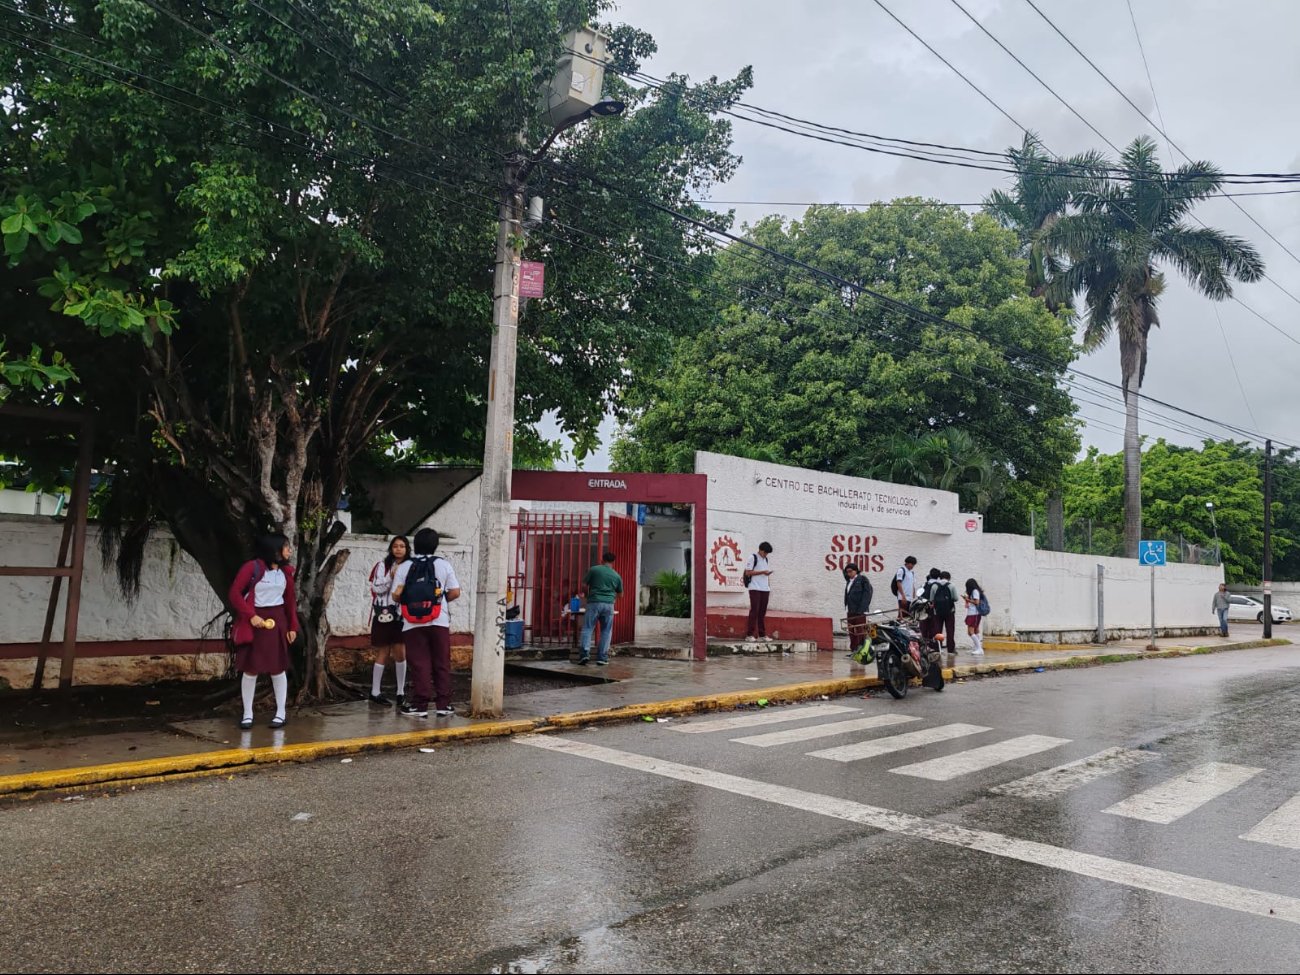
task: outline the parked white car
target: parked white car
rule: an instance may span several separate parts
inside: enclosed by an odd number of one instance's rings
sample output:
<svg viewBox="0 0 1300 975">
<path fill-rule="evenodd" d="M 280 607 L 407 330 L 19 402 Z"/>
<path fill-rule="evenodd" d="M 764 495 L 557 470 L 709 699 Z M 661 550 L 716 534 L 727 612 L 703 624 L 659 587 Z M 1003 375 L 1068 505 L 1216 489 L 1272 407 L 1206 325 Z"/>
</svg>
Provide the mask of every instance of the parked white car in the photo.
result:
<svg viewBox="0 0 1300 975">
<path fill-rule="evenodd" d="M 1231 594 L 1228 615 L 1230 621 L 1253 620 L 1262 623 L 1264 619 L 1264 607 L 1262 602 L 1251 597 L 1235 594 Z M 1272 616 L 1274 622 L 1289 622 L 1293 619 L 1291 610 L 1274 602 L 1272 606 Z"/>
</svg>

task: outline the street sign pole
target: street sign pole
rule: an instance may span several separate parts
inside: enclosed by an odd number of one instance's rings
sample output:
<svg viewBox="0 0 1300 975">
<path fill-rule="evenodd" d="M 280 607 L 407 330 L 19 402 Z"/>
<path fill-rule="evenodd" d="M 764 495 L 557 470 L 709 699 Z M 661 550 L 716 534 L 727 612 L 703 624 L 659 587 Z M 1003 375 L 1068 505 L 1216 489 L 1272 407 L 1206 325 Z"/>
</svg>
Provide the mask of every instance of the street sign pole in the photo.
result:
<svg viewBox="0 0 1300 975">
<path fill-rule="evenodd" d="M 1150 594 L 1151 612 L 1150 639 L 1150 644 L 1148 648 L 1152 650 L 1156 648 L 1155 607 L 1155 584 L 1156 574 L 1154 564 L 1151 568 Z"/>
</svg>

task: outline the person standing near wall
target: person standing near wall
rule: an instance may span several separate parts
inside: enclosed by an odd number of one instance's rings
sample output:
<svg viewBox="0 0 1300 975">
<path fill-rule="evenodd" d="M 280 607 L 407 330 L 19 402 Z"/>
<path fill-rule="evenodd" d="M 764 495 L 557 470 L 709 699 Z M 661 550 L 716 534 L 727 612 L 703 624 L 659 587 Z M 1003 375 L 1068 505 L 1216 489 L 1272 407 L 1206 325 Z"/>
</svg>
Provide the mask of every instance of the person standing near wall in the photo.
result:
<svg viewBox="0 0 1300 975">
<path fill-rule="evenodd" d="M 370 641 L 374 656 L 370 701 L 386 707 L 390 702 L 381 695 L 382 678 L 389 658 L 394 661 L 396 676 L 396 704 L 400 708 L 404 702 L 407 664 L 405 647 L 403 643 L 401 611 L 391 595 L 397 568 L 410 557 L 409 544 L 405 536 L 394 536 L 390 542 L 386 556 L 373 566 L 369 578 L 372 609 Z"/>
<path fill-rule="evenodd" d="M 752 642 L 758 639 L 767 640 L 765 629 L 765 618 L 770 597 L 770 578 L 772 570 L 768 561 L 773 549 L 769 542 L 764 541 L 759 546 L 758 552 L 751 556 L 746 564 L 743 575 L 743 579 L 749 592 L 750 610 L 747 622 L 747 631 L 746 640 Z"/>
<path fill-rule="evenodd" d="M 1230 597 L 1225 584 L 1220 582 L 1217 592 L 1213 595 L 1212 609 L 1217 615 L 1220 629 L 1221 637 L 1227 638 L 1229 634 L 1229 627 L 1228 612 L 1231 604 Z"/>
<path fill-rule="evenodd" d="M 844 599 L 846 611 L 846 624 L 849 640 L 849 655 L 855 654 L 865 642 L 867 637 L 867 619 L 873 594 L 870 582 L 865 575 L 860 573 L 857 564 L 849 563 L 844 570 L 846 585 Z"/>
<path fill-rule="evenodd" d="M 398 565 L 391 594 L 400 607 L 403 619 L 402 634 L 412 674 L 412 698 L 401 706 L 399 713 L 412 718 L 427 718 L 430 699 L 435 700 L 437 717 L 455 716 L 452 701 L 450 618 L 448 603 L 460 597 L 461 589 L 453 567 L 448 561 L 434 556 L 441 541 L 438 532 L 427 527 L 417 532 L 413 540 L 414 556 Z"/>
<path fill-rule="evenodd" d="M 269 726 L 280 729 L 286 723 L 287 671 L 289 664 L 289 644 L 295 641 L 299 630 L 290 543 L 284 534 L 267 534 L 258 539 L 255 546 L 256 557 L 242 565 L 228 592 L 228 602 L 235 616 L 231 639 L 236 648 L 236 669 L 240 672 L 243 709 L 240 729 L 250 729 L 253 723 L 253 705 L 258 675 L 269 674 L 275 698 L 276 712 Z"/>
<path fill-rule="evenodd" d="M 594 626 L 598 620 L 601 626 L 601 633 L 596 662 L 598 666 L 607 665 L 614 620 L 614 607 L 616 599 L 624 591 L 621 576 L 612 568 L 617 556 L 613 551 L 604 551 L 601 563 L 591 567 L 584 578 L 583 585 L 587 595 L 587 604 L 581 639 L 581 648 L 578 663 L 584 665 L 588 664 Z"/>
<path fill-rule="evenodd" d="M 956 654 L 955 633 L 955 623 L 956 609 L 959 599 L 958 589 L 952 581 L 951 573 L 945 570 L 940 573 L 938 586 L 935 591 L 934 603 L 936 612 L 934 632 L 937 637 L 942 633 L 946 635 L 946 653 Z"/>
<path fill-rule="evenodd" d="M 984 655 L 980 629 L 983 616 L 987 615 L 987 599 L 976 580 L 970 577 L 965 584 L 965 593 L 964 597 L 966 616 L 965 621 L 973 646 L 971 653 L 975 655 Z"/>
<path fill-rule="evenodd" d="M 911 602 L 915 597 L 915 579 L 914 568 L 917 562 L 915 556 L 908 556 L 901 567 L 897 571 L 891 583 L 891 591 L 898 601 L 898 618 L 902 620 L 906 619 Z"/>
<path fill-rule="evenodd" d="M 940 584 L 940 570 L 936 567 L 931 567 L 920 590 L 920 595 L 928 605 L 928 613 L 920 622 L 919 628 L 922 636 L 927 640 L 934 638 L 940 630 L 941 620 L 936 608 L 936 593 Z"/>
</svg>

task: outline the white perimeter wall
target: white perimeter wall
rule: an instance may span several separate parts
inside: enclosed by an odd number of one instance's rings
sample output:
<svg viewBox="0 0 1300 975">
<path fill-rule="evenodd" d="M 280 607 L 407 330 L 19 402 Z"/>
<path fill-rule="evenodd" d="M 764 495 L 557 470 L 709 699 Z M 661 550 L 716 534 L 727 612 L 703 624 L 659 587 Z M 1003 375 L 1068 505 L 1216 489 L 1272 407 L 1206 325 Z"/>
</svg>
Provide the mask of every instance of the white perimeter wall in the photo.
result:
<svg viewBox="0 0 1300 975">
<path fill-rule="evenodd" d="M 196 564 L 164 530 L 155 531 L 147 545 L 139 599 L 129 605 L 120 593 L 112 565 L 105 571 L 99 555 L 99 530 L 93 525 L 87 529 L 87 554 L 78 627 L 78 642 L 137 640 L 180 640 L 201 638 L 203 625 L 221 610 L 221 604 Z M 327 611 L 334 635 L 351 636 L 368 632 L 369 601 L 367 581 L 371 566 L 386 553 L 387 537 L 367 535 L 346 535 L 340 546 L 351 553 L 336 583 Z M 40 639 L 51 582 L 50 578 L 20 578 L 0 577 L 0 643 L 36 643 Z M 0 517 L 0 565 L 55 565 L 62 524 L 48 518 Z M 451 608 L 453 631 L 472 630 L 473 559 L 467 546 L 446 544 L 438 552 L 454 565 L 465 594 Z M 62 632 L 62 608 L 55 624 L 55 641 Z M 64 585 L 59 607 L 64 605 L 68 586 Z M 207 636 L 220 639 L 219 627 Z"/>
<path fill-rule="evenodd" d="M 985 624 L 990 633 L 1042 635 L 1094 631 L 1097 623 L 1096 565 L 1105 566 L 1105 624 L 1108 630 L 1137 630 L 1150 625 L 1150 571 L 1130 560 L 1036 551 L 1029 536 L 984 534 L 981 517 L 958 511 L 954 494 L 819 473 L 714 454 L 697 454 L 697 470 L 709 476 L 709 541 L 728 534 L 738 540 L 746 557 L 764 540 L 773 544 L 770 610 L 809 613 L 834 618 L 837 630 L 843 614 L 842 562 L 847 555 L 866 571 L 874 589 L 873 609 L 892 606 L 889 583 L 905 556 L 916 555 L 918 584 L 931 566 L 949 570 L 960 588 L 972 575 L 986 588 L 994 612 Z M 1211 626 L 1210 599 L 1223 574 L 1218 566 L 1170 565 L 1157 570 L 1157 628 L 1172 629 Z M 723 589 L 715 585 L 708 598 L 711 606 L 747 607 L 749 597 L 742 587 Z M 908 504 L 884 503 L 884 512 L 868 511 L 862 498 L 879 494 L 908 500 Z M 899 525 L 916 515 L 927 531 L 910 530 Z M 833 494 L 830 489 L 846 487 L 857 494 Z"/>
</svg>

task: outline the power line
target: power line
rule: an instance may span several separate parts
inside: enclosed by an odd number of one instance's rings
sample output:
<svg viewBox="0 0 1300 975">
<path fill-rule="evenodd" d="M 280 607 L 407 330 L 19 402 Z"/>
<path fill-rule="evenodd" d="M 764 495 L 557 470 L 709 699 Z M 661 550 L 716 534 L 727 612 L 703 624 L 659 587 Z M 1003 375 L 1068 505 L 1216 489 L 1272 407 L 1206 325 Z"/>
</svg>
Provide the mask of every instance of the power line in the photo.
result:
<svg viewBox="0 0 1300 975">
<path fill-rule="evenodd" d="M 1231 293 L 1229 296 L 1232 300 L 1236 302 L 1266 323 L 1272 329 L 1285 337 L 1290 341 L 1300 346 L 1300 339 L 1283 329 L 1279 326 L 1274 323 L 1261 313 L 1245 302 L 1238 296 L 1234 293 Z M 1033 72 L 1018 58 L 1013 54 L 993 35 L 988 31 L 981 26 L 981 30 L 985 33 L 996 42 L 997 42 L 1000 47 L 1014 58 L 1017 62 L 1019 64 L 1041 84 L 1064 104 L 1069 105 L 1065 101 L 1040 78 Z M 936 52 L 933 48 L 926 44 L 927 49 L 932 51 L 938 57 L 947 65 L 953 70 L 969 85 L 975 87 L 971 81 L 963 74 L 954 67 L 944 58 Z M 1146 229 L 1141 227 L 1141 225 L 1137 223 L 1136 219 L 1130 216 L 1121 209 L 1117 209 L 1115 212 L 1129 220 L 1129 222 L 1133 225 L 1135 229 Z M 1295 298 L 1290 292 L 1275 281 L 1265 273 L 1265 277 L 1277 286 L 1281 290 L 1289 296 Z M 985 98 L 988 101 L 1001 109 L 994 100 L 980 89 L 976 88 Z M 919 40 L 922 40 L 915 32 L 903 25 L 908 31 L 911 34 Z M 1027 136 L 1036 138 L 1029 129 L 1025 128 L 1023 130 Z M 1151 234 L 1157 240 L 1163 239 L 1157 234 Z M 1025 0 L 1032 6 L 1034 6 L 1033 0 Z M 1197 218 L 1193 217 L 1203 226 L 1207 226 Z M 1004 116 L 1005 114 L 1008 118 L 1012 117 L 1002 109 Z M 1056 158 L 1056 153 L 1051 153 L 1051 150 L 1049 148 L 1048 152 Z M 1097 69 L 1095 65 L 1092 66 L 1100 73 L 1100 69 Z M 876 4 L 880 4 L 880 0 L 875 0 Z M 1109 144 L 1113 147 L 1113 143 L 1109 143 L 1109 140 L 1107 140 Z M 1168 138 L 1167 134 L 1162 132 L 1162 134 L 1165 134 L 1167 139 Z M 1115 87 L 1112 81 L 1111 83 L 1112 87 Z M 1088 127 L 1093 128 L 1090 123 Z M 1185 152 L 1183 157 L 1187 158 Z M 1080 113 L 1075 112 L 1076 116 Z M 1042 145 L 1041 140 L 1038 144 Z M 1078 52 L 1082 55 L 1082 51 Z M 1036 11 L 1039 8 L 1035 7 Z M 1074 46 L 1071 41 L 1071 46 Z M 1089 61 L 1090 65 L 1093 62 Z M 1044 146 L 1045 150 L 1048 147 Z M 1300 298 L 1295 300 L 1300 301 Z M 966 11 L 962 8 L 964 13 Z M 901 24 L 903 23 L 900 21 L 898 22 Z M 1127 96 L 1124 96 L 1126 99 L 1127 101 Z M 923 40 L 922 43 L 926 43 Z M 1107 79 L 1108 83 L 1109 81 L 1108 77 Z M 1116 90 L 1120 90 L 1117 87 Z M 1132 104 L 1131 100 L 1129 104 Z M 1078 50 L 1077 47 L 1074 49 Z M 1072 112 L 1074 110 L 1071 108 Z M 1078 116 L 1081 118 L 1083 116 Z M 1058 31 L 1059 34 L 1059 28 Z"/>
<path fill-rule="evenodd" d="M 1045 14 L 1033 0 L 1024 1 L 1077 53 L 1108 83 L 1148 124 L 1152 125 L 1182 157 L 1191 163 L 1191 158 L 1168 134 L 1162 126 L 1158 125 L 1118 86 Z M 1256 226 L 1288 254 L 1295 262 L 1300 263 L 1300 257 L 1263 225 L 1241 205 L 1234 202 L 1235 206 Z M 1288 291 L 1288 295 L 1300 303 L 1300 299 Z"/>
<path fill-rule="evenodd" d="M 842 279 L 838 279 L 842 284 L 863 292 L 868 294 L 876 299 L 887 303 L 895 307 L 895 309 L 903 311 L 906 316 L 918 320 L 929 320 L 947 327 L 960 327 L 957 324 L 941 318 L 916 307 L 893 299 L 889 299 L 885 296 L 846 282 Z M 648 204 L 657 209 L 661 209 L 668 214 L 678 219 L 686 219 L 696 227 L 710 234 L 720 234 L 734 241 L 741 241 L 754 247 L 753 243 L 723 232 L 701 221 L 678 212 L 669 208 L 665 208 L 662 204 L 658 204 L 653 201 L 646 201 Z M 1182 410 L 1169 404 L 1162 404 L 1180 413 L 1185 413 L 1203 420 L 1217 426 L 1221 426 L 1225 429 L 1232 430 L 1241 434 L 1258 439 L 1263 439 L 1249 431 L 1245 431 L 1240 429 L 1208 417 L 1201 417 L 1196 414 L 1192 414 L 1188 411 Z M 773 251 L 772 254 L 787 260 L 793 260 L 798 264 L 802 265 L 806 270 L 816 275 L 818 274 L 834 278 L 838 277 L 807 264 L 803 262 L 798 262 L 797 259 L 790 259 L 786 256 Z M 84 54 L 84 52 L 77 52 L 69 51 L 69 53 L 92 60 L 129 73 L 139 74 L 138 72 L 134 72 L 119 65 L 115 65 L 110 62 L 105 62 L 92 56 Z M 1118 389 L 1119 387 L 1112 383 L 1089 376 L 1084 373 L 1080 373 L 1076 370 L 1070 370 L 1076 373 L 1099 383 Z M 34 41 L 52 46 L 58 48 L 59 46 L 45 40 L 18 34 L 27 41 Z M 440 180 L 426 173 L 411 173 L 419 178 L 432 180 L 447 185 L 444 181 Z M 355 164 L 355 162 L 363 162 L 366 160 L 357 160 L 352 163 L 331 154 L 325 153 L 329 158 L 333 158 L 346 164 Z M 195 110 L 193 106 L 168 98 L 169 101 L 174 101 L 182 107 L 191 110 Z M 494 198 L 471 192 L 471 195 L 479 196 L 487 201 L 494 203 L 496 202 Z M 320 148 L 304 145 L 301 147 L 314 152 L 320 152 Z M 241 127 L 246 128 L 260 135 L 265 134 L 246 125 L 241 125 Z M 157 96 L 159 94 L 142 88 L 138 89 L 143 92 Z M 375 175 L 381 178 L 392 178 L 377 172 Z M 1155 403 L 1161 404 L 1161 401 L 1153 400 L 1149 397 L 1144 397 L 1148 400 Z M 370 160 L 370 164 L 383 164 L 378 160 Z M 131 84 L 128 82 L 123 82 L 119 79 L 110 79 L 120 83 Z M 206 99 L 206 96 L 196 96 L 202 97 L 209 101 L 216 103 L 214 99 Z M 964 329 L 973 333 L 978 338 L 982 338 L 975 333 L 970 329 Z M 62 60 L 64 59 L 55 58 L 63 63 L 67 64 L 70 63 Z M 176 88 L 176 86 L 169 86 L 179 91 L 183 89 Z M 460 174 L 462 178 L 468 178 L 464 174 Z M 268 123 L 275 125 L 280 125 L 280 123 Z M 917 319 L 918 314 L 924 317 Z M 130 84 L 131 87 L 139 87 Z M 459 206 L 463 206 L 463 204 L 455 204 Z M 996 346 L 989 347 L 996 349 Z M 282 141 L 287 142 L 290 140 L 283 140 Z M 609 184 L 605 184 L 608 189 Z M 626 195 L 626 191 L 621 191 Z M 1054 364 L 1052 368 L 1057 368 Z M 206 112 L 203 114 L 212 114 Z M 398 182 L 404 182 L 399 179 Z M 456 201 L 448 201 L 453 203 Z M 409 142 L 411 140 L 404 140 Z M 288 127 L 280 126 L 286 128 Z M 302 133 L 297 134 L 302 135 Z"/>
</svg>

